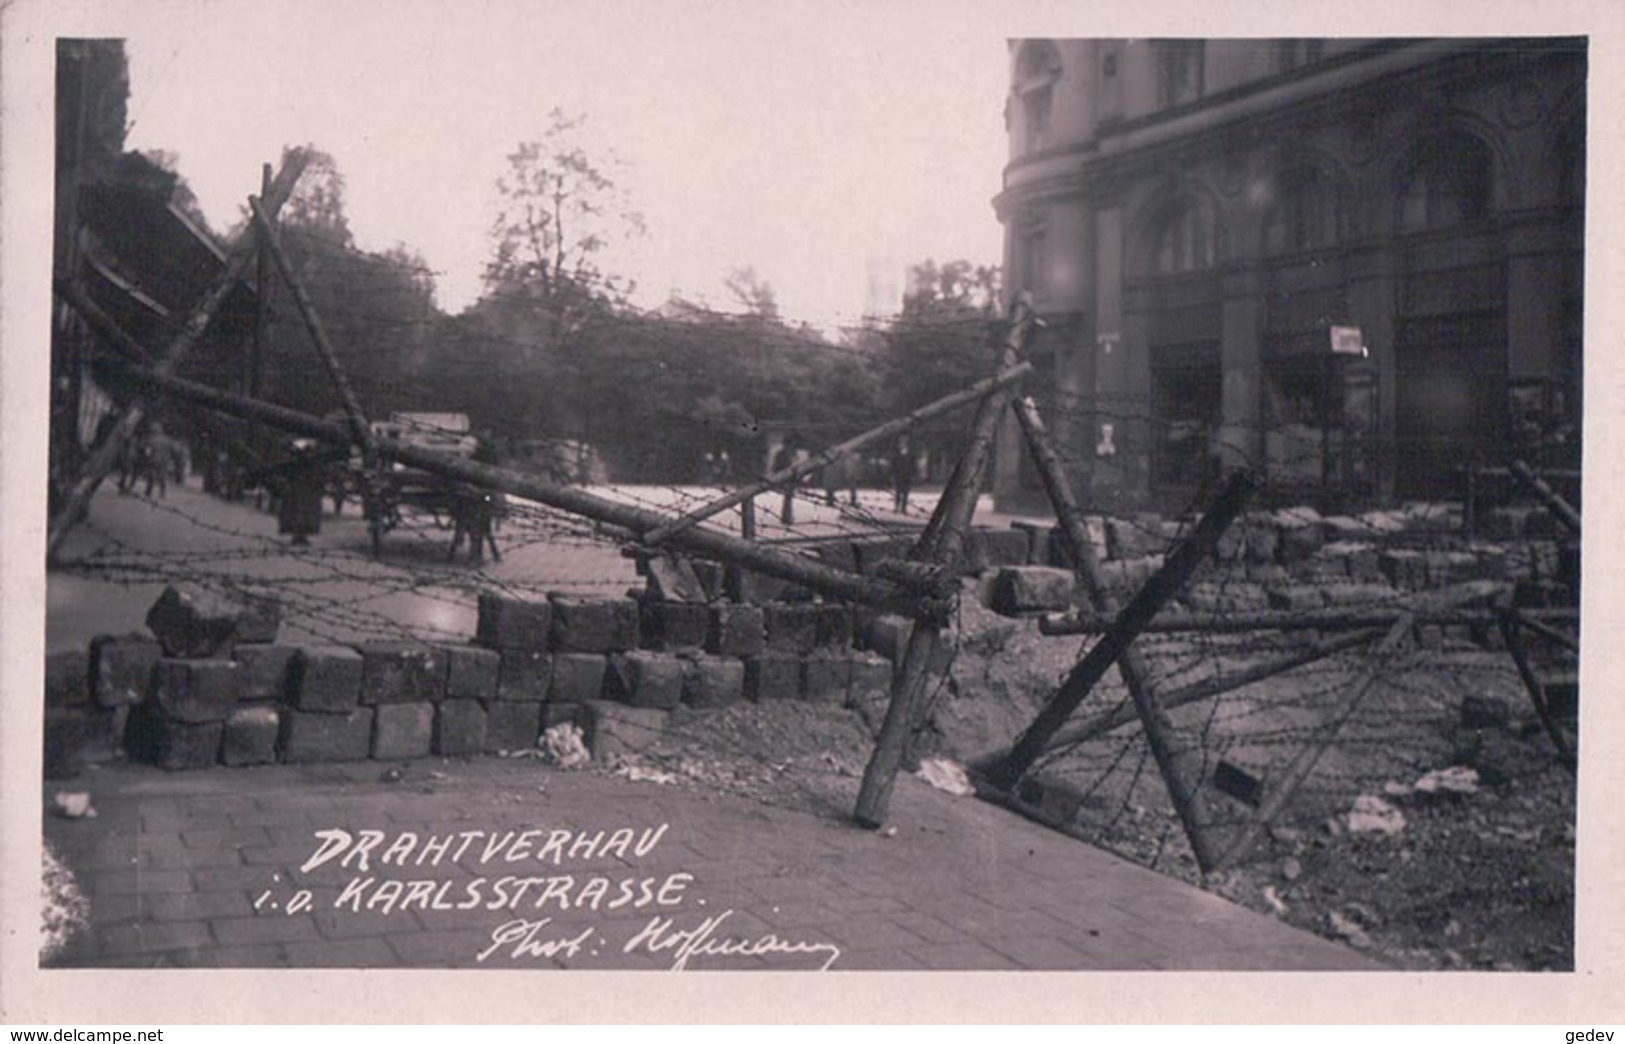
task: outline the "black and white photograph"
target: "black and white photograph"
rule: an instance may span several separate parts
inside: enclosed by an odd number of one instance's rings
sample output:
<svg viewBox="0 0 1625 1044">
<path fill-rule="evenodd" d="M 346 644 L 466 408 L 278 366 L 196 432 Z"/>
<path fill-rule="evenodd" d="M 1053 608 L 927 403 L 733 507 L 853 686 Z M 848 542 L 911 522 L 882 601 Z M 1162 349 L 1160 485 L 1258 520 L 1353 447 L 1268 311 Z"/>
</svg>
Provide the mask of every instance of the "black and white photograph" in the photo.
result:
<svg viewBox="0 0 1625 1044">
<path fill-rule="evenodd" d="M 1089 17 L 1087 5 L 532 1 L 191 2 L 12 7 L 6 18 L 4 462 L 4 628 L 8 966 L 88 1009 L 121 1010 L 82 986 L 130 974 L 222 1022 L 284 1014 L 221 970 L 551 972 L 521 1018 L 569 1018 L 557 986 L 624 971 L 670 998 L 694 980 L 775 1018 L 848 1021 L 899 1000 L 878 983 L 990 994 L 1004 1017 L 1158 1019 L 1156 998 L 1190 973 L 1231 986 L 1179 1000 L 1181 1021 L 1264 1019 L 1263 996 L 1347 1022 L 1379 1017 L 1366 991 L 1396 989 L 1388 1017 L 1502 1021 L 1596 1010 L 1621 962 L 1606 671 L 1616 580 L 1600 569 L 1610 463 L 1610 269 L 1588 201 L 1607 200 L 1617 12 L 1581 3 L 1486 25 L 1444 18 L 1287 17 L 1271 5 Z M 480 1017 L 442 986 L 404 992 L 393 1020 Z M 311 1021 L 384 1018 L 318 996 Z M 1080 973 L 963 979 L 934 972 Z"/>
</svg>

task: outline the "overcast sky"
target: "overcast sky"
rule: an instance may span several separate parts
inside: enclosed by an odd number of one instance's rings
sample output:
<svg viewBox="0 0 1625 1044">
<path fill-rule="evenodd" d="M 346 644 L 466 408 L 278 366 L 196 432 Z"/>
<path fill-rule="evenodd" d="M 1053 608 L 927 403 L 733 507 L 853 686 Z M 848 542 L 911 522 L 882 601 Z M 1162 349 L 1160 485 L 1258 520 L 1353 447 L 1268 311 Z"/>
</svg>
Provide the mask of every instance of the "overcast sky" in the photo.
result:
<svg viewBox="0 0 1625 1044">
<path fill-rule="evenodd" d="M 1004 161 L 1005 35 L 973 6 L 911 3 L 556 2 L 227 3 L 148 4 L 178 16 L 144 18 L 129 26 L 131 148 L 170 150 L 217 230 L 231 224 L 265 161 L 275 161 L 285 144 L 311 143 L 333 155 L 348 185 L 348 215 L 362 247 L 381 250 L 400 242 L 420 252 L 436 272 L 440 305 L 453 312 L 473 301 L 488 248 L 496 182 L 514 145 L 536 136 L 554 106 L 585 114 L 595 139 L 630 163 L 630 189 L 649 226 L 639 253 L 604 262 L 639 279 L 643 304 L 658 304 L 672 290 L 726 304 L 720 283 L 732 268 L 750 265 L 776 289 L 784 313 L 825 327 L 860 316 L 871 258 L 900 267 L 928 257 L 998 263 L 1002 233 L 990 206 Z"/>
</svg>

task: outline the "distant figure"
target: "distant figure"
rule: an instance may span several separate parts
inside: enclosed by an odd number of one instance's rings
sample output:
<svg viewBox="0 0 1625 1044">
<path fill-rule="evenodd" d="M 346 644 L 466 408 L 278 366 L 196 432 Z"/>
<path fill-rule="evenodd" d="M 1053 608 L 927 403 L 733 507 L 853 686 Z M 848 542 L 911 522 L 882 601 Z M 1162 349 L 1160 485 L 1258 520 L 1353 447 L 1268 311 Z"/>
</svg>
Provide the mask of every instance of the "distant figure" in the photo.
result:
<svg viewBox="0 0 1625 1044">
<path fill-rule="evenodd" d="M 861 460 L 851 455 L 845 455 L 825 466 L 821 473 L 823 493 L 826 505 L 833 506 L 837 505 L 839 491 L 844 488 L 848 491 L 849 504 L 855 508 L 859 502 L 858 489 Z"/>
<path fill-rule="evenodd" d="M 315 443 L 309 439 L 294 439 L 291 444 L 292 457 L 285 467 L 278 512 L 279 533 L 289 535 L 291 544 L 298 546 L 308 545 L 309 537 L 320 532 L 324 491 L 323 469 L 320 461 L 316 459 Z"/>
<path fill-rule="evenodd" d="M 800 450 L 798 436 L 793 432 L 787 435 L 772 459 L 770 470 L 775 474 L 790 468 L 796 463 Z M 794 499 L 796 482 L 792 480 L 783 485 L 783 496 L 780 514 L 781 522 L 787 525 L 794 524 Z"/>
<path fill-rule="evenodd" d="M 188 469 L 189 455 L 183 443 L 166 435 L 161 425 L 154 422 L 126 442 L 121 452 L 119 490 L 128 494 L 138 482 L 144 482 L 143 495 L 151 498 L 155 486 L 160 497 L 166 496 L 169 481 L 183 482 Z"/>
<path fill-rule="evenodd" d="M 915 471 L 915 458 L 910 439 L 904 434 L 898 440 L 892 460 L 892 477 L 894 501 L 894 511 L 901 514 L 908 512 L 908 502 Z"/>
<path fill-rule="evenodd" d="M 498 519 L 505 509 L 505 500 L 502 492 L 464 484 L 455 492 L 452 510 L 454 525 L 453 537 L 447 560 L 453 560 L 459 546 L 466 539 L 469 546 L 470 560 L 477 563 L 483 561 L 485 549 L 488 545 L 495 562 L 501 560 L 494 533 Z M 494 437 L 484 433 L 479 438 L 471 459 L 478 463 L 494 466 L 500 464 L 500 457 Z"/>
</svg>

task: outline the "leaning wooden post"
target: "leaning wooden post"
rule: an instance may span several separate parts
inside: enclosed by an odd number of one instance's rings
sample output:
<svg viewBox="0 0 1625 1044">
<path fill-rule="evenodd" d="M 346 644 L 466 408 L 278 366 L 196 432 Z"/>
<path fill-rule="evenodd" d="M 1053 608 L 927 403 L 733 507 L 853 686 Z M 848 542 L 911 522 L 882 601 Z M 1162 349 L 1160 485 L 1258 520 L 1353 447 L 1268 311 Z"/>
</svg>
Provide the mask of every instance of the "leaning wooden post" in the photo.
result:
<svg viewBox="0 0 1625 1044">
<path fill-rule="evenodd" d="M 600 497 L 578 487 L 558 484 L 530 474 L 502 468 L 380 437 L 376 443 L 379 458 L 469 485 L 492 489 L 614 526 L 629 538 L 670 521 L 669 515 Z M 701 527 L 680 534 L 671 541 L 673 548 L 720 561 L 737 563 L 753 571 L 797 583 L 829 597 L 860 602 L 886 612 L 908 612 L 918 604 L 918 592 L 908 585 L 832 567 L 812 557 L 755 544 L 728 533 Z M 352 440 L 347 426 L 189 381 L 116 363 L 121 379 L 210 408 L 348 449 Z"/>
<path fill-rule="evenodd" d="M 281 245 L 277 233 L 259 200 L 251 196 L 249 204 L 255 227 L 280 276 L 291 292 L 301 317 L 326 371 L 338 394 L 354 441 L 369 458 L 372 453 L 373 440 L 370 427 L 309 296 Z"/>
<path fill-rule="evenodd" d="M 1011 750 L 983 773 L 990 784 L 1007 791 L 1015 786 L 1063 725 L 1166 601 L 1173 597 L 1216 546 L 1254 488 L 1255 480 L 1248 471 L 1234 472 L 1205 516 L 1200 520 L 1190 537 L 1179 545 L 1118 616 L 1116 622 L 1077 665 Z M 1207 831 L 1209 821 L 1199 788 L 1201 773 L 1199 754 L 1176 749 L 1170 737 L 1172 727 L 1165 711 L 1142 688 L 1131 689 L 1147 740 L 1203 873 L 1213 867 L 1216 854 L 1210 846 Z"/>
<path fill-rule="evenodd" d="M 940 590 L 915 612 L 915 623 L 894 683 L 883 723 L 861 785 L 854 818 L 862 827 L 879 828 L 885 822 L 895 778 L 907 752 L 947 619 L 950 591 Z M 1009 396 L 1002 384 L 988 393 L 978 408 L 969 447 L 936 509 L 941 528 L 924 534 L 911 557 L 916 562 L 936 567 L 939 582 L 956 584 L 965 531 L 973 519 L 983 474 L 991 453 L 997 426 Z M 1013 303 L 1009 330 L 1002 346 L 998 370 L 1005 373 L 1016 364 L 1018 353 L 1034 320 L 1030 302 L 1023 296 Z"/>
<path fill-rule="evenodd" d="M 1018 380 L 1032 371 L 1031 363 L 1022 363 L 994 376 L 857 435 L 765 477 L 757 482 L 728 493 L 705 504 L 669 524 L 644 535 L 643 543 L 653 546 L 686 529 L 760 494 L 785 485 L 792 485 L 801 477 L 819 470 L 863 447 L 911 429 L 926 421 L 960 408 Z"/>
<path fill-rule="evenodd" d="M 1581 532 L 1581 517 L 1578 511 L 1532 470 L 1526 462 L 1519 460 L 1513 463 L 1510 468 L 1512 474 L 1535 495 L 1560 523 L 1572 532 L 1577 534 Z"/>
<path fill-rule="evenodd" d="M 125 445 L 138 429 L 145 415 L 144 405 L 136 400 L 126 406 L 106 439 L 91 455 L 50 527 L 47 544 L 47 560 L 53 558 L 67 535 L 83 516 L 95 491 L 122 454 Z M 232 247 L 225 268 L 202 297 L 180 331 L 158 355 L 154 372 L 166 378 L 174 373 L 206 329 L 230 292 L 243 277 L 255 255 L 256 232 L 249 227 Z M 265 202 L 267 212 L 274 214 L 288 198 L 307 160 L 303 152 L 294 152 L 274 182 Z"/>
</svg>

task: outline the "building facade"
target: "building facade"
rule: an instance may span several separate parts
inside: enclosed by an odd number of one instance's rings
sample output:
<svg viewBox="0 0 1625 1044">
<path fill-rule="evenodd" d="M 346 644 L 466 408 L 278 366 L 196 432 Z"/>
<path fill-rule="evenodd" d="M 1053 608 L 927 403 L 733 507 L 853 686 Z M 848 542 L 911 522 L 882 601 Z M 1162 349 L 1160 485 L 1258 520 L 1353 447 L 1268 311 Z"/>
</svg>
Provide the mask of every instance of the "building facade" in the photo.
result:
<svg viewBox="0 0 1625 1044">
<path fill-rule="evenodd" d="M 1274 499 L 1334 503 L 1459 496 L 1467 466 L 1504 464 L 1510 456 L 1568 443 L 1578 452 L 1584 223 L 1586 42 L 1582 39 L 1021 40 L 1010 43 L 1009 160 L 994 208 L 1005 229 L 1007 287 L 1031 294 L 1044 326 L 1028 345 L 1045 411 L 1076 485 L 1097 507 L 1186 506 L 1223 467 L 1253 466 Z M 1010 510 L 1040 506 L 1043 494 L 1012 425 L 1001 433 L 996 496 Z"/>
</svg>

